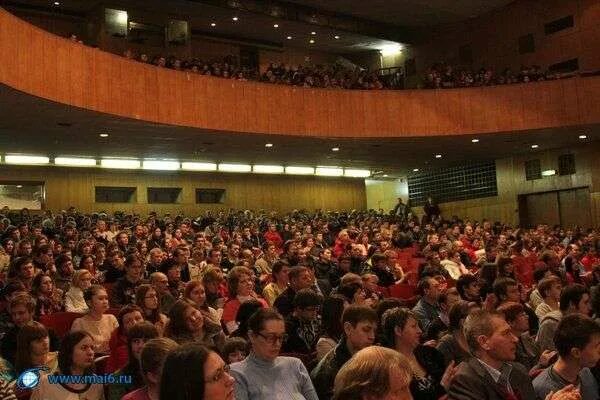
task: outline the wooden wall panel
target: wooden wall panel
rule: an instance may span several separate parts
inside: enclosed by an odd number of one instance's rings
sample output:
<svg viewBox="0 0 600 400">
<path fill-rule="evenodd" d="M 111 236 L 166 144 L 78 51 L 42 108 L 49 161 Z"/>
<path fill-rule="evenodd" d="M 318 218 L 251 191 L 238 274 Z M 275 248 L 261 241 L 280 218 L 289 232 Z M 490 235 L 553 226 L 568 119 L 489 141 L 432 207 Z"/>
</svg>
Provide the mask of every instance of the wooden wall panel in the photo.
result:
<svg viewBox="0 0 600 400">
<path fill-rule="evenodd" d="M 72 205 L 85 212 L 104 210 L 114 211 L 121 210 L 133 211 L 145 214 L 153 210 L 160 212 L 177 212 L 181 210 L 190 215 L 196 215 L 200 210 L 233 208 L 238 209 L 259 209 L 285 211 L 296 209 L 362 210 L 366 208 L 366 196 L 365 183 L 362 179 L 244 174 L 147 172 L 76 168 L 43 167 L 18 167 L 0 166 L 0 180 L 44 181 L 46 193 L 46 208 L 53 210 L 65 209 Z M 135 203 L 119 204 L 95 203 L 95 186 L 112 186 L 137 187 Z M 147 187 L 182 187 L 181 202 L 175 205 L 147 204 Z M 219 188 L 226 189 L 225 203 L 216 205 L 195 205 L 195 188 Z"/>
<path fill-rule="evenodd" d="M 71 42 L 42 30 L 0 9 L 0 82 L 39 97 L 101 112 L 160 123 L 236 132 L 252 132 L 285 135 L 307 135 L 325 137 L 387 137 L 486 133 L 600 123 L 600 76 L 531 84 L 436 91 L 353 91 L 300 88 L 251 82 L 240 82 L 153 67 Z"/>
</svg>

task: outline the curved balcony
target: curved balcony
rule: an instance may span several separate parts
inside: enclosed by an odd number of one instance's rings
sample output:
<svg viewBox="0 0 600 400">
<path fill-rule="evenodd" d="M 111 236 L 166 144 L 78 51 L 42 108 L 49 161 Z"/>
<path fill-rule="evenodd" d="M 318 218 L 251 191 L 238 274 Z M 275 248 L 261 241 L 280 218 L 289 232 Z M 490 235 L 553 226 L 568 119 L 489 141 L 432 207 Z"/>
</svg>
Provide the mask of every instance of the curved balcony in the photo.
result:
<svg viewBox="0 0 600 400">
<path fill-rule="evenodd" d="M 0 9 L 0 82 L 29 94 L 53 101 L 90 110 L 146 121 L 220 131 L 302 136 L 359 138 L 428 136 L 504 132 L 594 124 L 600 123 L 600 80 L 598 76 L 545 82 L 491 87 L 444 90 L 362 91 L 309 89 L 249 82 L 231 81 L 158 68 L 129 60 L 52 35 Z"/>
</svg>

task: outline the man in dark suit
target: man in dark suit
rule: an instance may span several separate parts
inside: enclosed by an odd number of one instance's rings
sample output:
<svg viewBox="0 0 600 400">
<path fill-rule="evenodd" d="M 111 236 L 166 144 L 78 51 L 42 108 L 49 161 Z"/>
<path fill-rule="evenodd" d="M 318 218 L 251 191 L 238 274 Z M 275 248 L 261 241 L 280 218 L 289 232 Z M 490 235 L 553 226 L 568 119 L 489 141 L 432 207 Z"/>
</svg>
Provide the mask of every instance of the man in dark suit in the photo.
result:
<svg viewBox="0 0 600 400">
<path fill-rule="evenodd" d="M 513 362 L 515 358 L 516 346 L 518 339 L 512 334 L 510 326 L 499 313 L 480 310 L 470 314 L 465 321 L 463 328 L 468 345 L 473 357 L 461 364 L 449 387 L 448 396 L 449 400 L 532 400 L 537 398 L 530 378 L 526 369 L 521 364 Z M 577 391 L 572 385 L 554 393 L 549 394 L 545 400 L 579 399 Z"/>
</svg>

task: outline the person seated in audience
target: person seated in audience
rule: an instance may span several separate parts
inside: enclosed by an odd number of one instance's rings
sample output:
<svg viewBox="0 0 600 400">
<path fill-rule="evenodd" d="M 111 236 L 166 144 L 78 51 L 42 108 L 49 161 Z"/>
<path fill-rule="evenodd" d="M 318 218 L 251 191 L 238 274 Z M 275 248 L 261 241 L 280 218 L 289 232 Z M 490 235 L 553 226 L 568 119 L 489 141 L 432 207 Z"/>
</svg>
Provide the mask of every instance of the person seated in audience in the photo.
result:
<svg viewBox="0 0 600 400">
<path fill-rule="evenodd" d="M 460 252 L 454 250 L 450 250 L 447 254 L 447 258 L 440 261 L 441 266 L 446 269 L 453 280 L 458 280 L 461 276 L 466 275 L 470 273 L 461 260 L 461 256 Z"/>
<path fill-rule="evenodd" d="M 167 277 L 164 273 L 160 272 L 155 272 L 150 275 L 150 282 L 156 291 L 161 305 L 160 309 L 161 313 L 168 314 L 170 309 L 177 299 L 174 298 L 169 289 L 169 281 Z"/>
<path fill-rule="evenodd" d="M 125 275 L 117 280 L 111 292 L 111 298 L 110 300 L 111 306 L 117 308 L 127 304 L 131 304 L 135 303 L 135 294 L 137 287 L 143 283 L 142 277 L 143 273 L 143 267 L 142 262 L 136 254 L 129 254 L 126 259 L 124 265 L 125 271 Z"/>
<path fill-rule="evenodd" d="M 348 304 L 361 305 L 371 307 L 375 307 L 378 299 L 374 296 L 368 298 L 361 279 L 361 282 L 351 282 L 347 284 L 340 285 L 337 289 L 335 294 L 338 295 L 343 296 Z"/>
<path fill-rule="evenodd" d="M 101 269 L 104 270 L 104 283 L 114 283 L 125 275 L 124 264 L 124 254 L 126 254 L 117 248 L 114 248 L 108 255 Z"/>
<path fill-rule="evenodd" d="M 510 326 L 513 334 L 517 339 L 515 361 L 521 364 L 533 373 L 538 370 L 547 367 L 551 359 L 556 355 L 556 351 L 546 350 L 542 352 L 529 332 L 529 317 L 521 303 L 513 302 L 507 302 L 498 308 L 497 311 L 503 314 L 506 321 Z"/>
<path fill-rule="evenodd" d="M 86 269 L 80 269 L 74 272 L 71 285 L 69 289 L 65 294 L 65 312 L 84 313 L 90 311 L 84 299 L 84 291 L 91 286 L 93 277 L 92 273 Z"/>
<path fill-rule="evenodd" d="M 420 326 L 422 331 L 427 332 L 431 323 L 439 316 L 440 310 L 438 299 L 440 291 L 440 284 L 438 280 L 432 277 L 426 277 L 420 280 L 417 287 L 417 291 L 421 298 L 412 310 L 417 317 Z"/>
<path fill-rule="evenodd" d="M 182 300 L 178 300 L 171 309 L 169 315 L 169 319 L 165 331 L 165 336 L 170 338 L 180 344 L 191 342 L 197 342 L 212 347 L 221 348 L 224 342 L 225 336 L 220 325 L 213 323 L 210 319 L 204 318 L 202 313 L 189 303 Z"/>
<path fill-rule="evenodd" d="M 180 345 L 168 338 L 153 338 L 145 342 L 141 350 L 140 360 L 140 372 L 143 377 L 145 385 L 140 388 L 128 393 L 121 398 L 124 400 L 154 400 L 159 399 L 160 393 L 160 383 L 164 362 L 169 353 L 173 352 Z"/>
<path fill-rule="evenodd" d="M 543 300 L 543 302 L 539 304 L 535 310 L 537 317 L 541 320 L 547 313 L 559 310 L 559 302 L 562 289 L 562 282 L 557 276 L 550 276 L 552 277 L 545 278 L 540 281 L 537 288 Z"/>
<path fill-rule="evenodd" d="M 335 347 L 342 337 L 344 330 L 343 331 L 342 318 L 343 312 L 348 304 L 342 296 L 334 295 L 324 298 L 321 314 L 322 333 L 318 339 L 316 346 L 317 360 L 319 361 L 330 351 Z"/>
<path fill-rule="evenodd" d="M 64 294 L 68 291 L 71 285 L 74 269 L 71 257 L 65 254 L 60 254 L 55 261 L 56 269 L 53 278 L 56 288 L 60 289 Z"/>
<path fill-rule="evenodd" d="M 572 284 L 563 287 L 560 298 L 558 311 L 553 311 L 548 313 L 541 319 L 536 339 L 536 342 L 542 352 L 546 350 L 555 350 L 554 342 L 553 340 L 558 324 L 563 317 L 567 315 L 577 313 L 582 315 L 589 316 L 591 310 L 589 290 L 582 285 L 576 284 Z"/>
<path fill-rule="evenodd" d="M 448 331 L 445 335 L 441 337 L 436 346 L 437 350 L 443 355 L 446 365 L 453 361 L 457 365 L 466 360 L 471 356 L 469 350 L 463 330 L 464 322 L 470 312 L 479 308 L 476 303 L 471 303 L 464 301 L 460 301 L 451 306 L 449 314 L 449 320 Z"/>
<path fill-rule="evenodd" d="M 145 278 L 149 278 L 151 274 L 155 273 L 160 271 L 160 267 L 163 261 L 163 250 L 159 247 L 155 247 L 156 245 L 151 241 L 148 245 L 150 248 L 148 262 L 146 262 L 144 270 Z M 156 228 L 159 230 L 161 228 Z"/>
<path fill-rule="evenodd" d="M 58 365 L 60 374 L 80 376 L 93 374 L 94 367 L 95 345 L 95 340 L 87 332 L 77 330 L 69 333 L 63 338 L 58 358 Z M 49 381 L 47 374 L 43 374 L 40 378 L 40 384 L 32 391 L 31 400 L 78 400 L 82 399 L 91 400 L 104 400 L 104 389 L 103 385 L 95 383 L 75 383 L 54 384 Z"/>
<path fill-rule="evenodd" d="M 258 297 L 254 291 L 254 284 L 251 270 L 245 267 L 239 266 L 240 267 L 235 267 L 230 270 L 227 277 L 229 298 L 225 304 L 223 310 L 222 321 L 228 333 L 234 332 L 237 328 L 237 322 L 235 321 L 235 317 L 240 306 L 244 301 L 255 299 L 262 303 L 263 307 L 268 307 L 268 306 L 264 299 Z"/>
<path fill-rule="evenodd" d="M 35 307 L 35 300 L 29 294 L 19 292 L 11 298 L 8 304 L 8 311 L 11 317 L 13 327 L 8 330 L 1 339 L 0 350 L 2 357 L 12 365 L 15 365 L 16 359 L 16 355 L 18 344 L 18 338 L 20 330 L 25 326 L 33 322 Z M 50 351 L 56 351 L 59 342 L 57 337 L 53 331 L 49 331 L 50 347 Z"/>
<path fill-rule="evenodd" d="M 342 324 L 344 333 L 335 348 L 330 351 L 317 365 L 311 373 L 311 378 L 320 399 L 325 400 L 331 399 L 333 392 L 333 388 L 335 377 L 342 366 L 351 358 L 353 354 L 362 349 L 373 344 L 376 336 L 377 320 L 377 315 L 373 309 L 369 307 L 350 305 L 344 311 L 342 317 Z"/>
<path fill-rule="evenodd" d="M 253 314 L 260 309 L 264 307 L 262 303 L 255 299 L 250 299 L 242 303 L 239 308 L 236 315 L 235 320 L 237 324 L 237 329 L 230 334 L 230 337 L 240 337 L 249 340 L 248 335 L 248 321 Z"/>
<path fill-rule="evenodd" d="M 379 279 L 379 284 L 383 287 L 388 287 L 396 283 L 397 280 L 394 272 L 393 266 L 388 265 L 388 258 L 385 254 L 380 252 L 375 252 L 371 258 L 372 267 L 362 271 L 362 273 L 374 273 Z"/>
<path fill-rule="evenodd" d="M 132 376 L 131 383 L 113 384 L 108 386 L 108 400 L 121 400 L 124 395 L 134 390 L 141 389 L 144 385 L 144 376 L 141 369 L 140 364 L 141 353 L 145 343 L 148 341 L 159 337 L 159 333 L 154 325 L 147 321 L 143 321 L 132 326 L 127 333 L 127 361 L 125 365 L 114 373 L 115 376 Z"/>
<path fill-rule="evenodd" d="M 524 311 L 528 314 L 529 328 L 530 332 L 533 334 L 537 333 L 539 326 L 539 321 L 534 311 L 527 306 L 522 300 L 521 292 L 522 288 L 514 279 L 506 277 L 498 278 L 494 281 L 492 288 L 497 301 L 497 307 L 509 302 L 517 302 L 524 305 Z"/>
<path fill-rule="evenodd" d="M 540 293 L 538 288 L 539 282 L 544 279 L 552 276 L 556 276 L 552 272 L 548 266 L 543 263 L 540 265 L 536 266 L 533 272 L 534 287 L 529 296 L 529 301 L 528 303 L 532 310 L 536 310 L 539 305 L 544 301 Z"/>
<path fill-rule="evenodd" d="M 235 381 L 230 372 L 230 368 L 217 353 L 200 344 L 194 343 L 187 343 L 169 352 L 164 362 L 160 382 L 160 399 L 179 400 L 187 400 L 191 399 L 204 400 L 221 399 L 226 400 L 237 399 L 245 399 L 249 397 L 239 397 L 234 385 Z"/>
<path fill-rule="evenodd" d="M 184 290 L 185 284 L 181 279 L 181 271 L 179 267 L 174 259 L 170 258 L 165 260 L 161 266 L 161 272 L 166 276 L 168 281 L 168 285 L 167 289 L 173 298 L 177 300 L 181 299 Z"/>
<path fill-rule="evenodd" d="M 164 331 L 169 318 L 161 312 L 161 306 L 157 291 L 151 284 L 141 284 L 136 290 L 135 296 L 136 300 L 136 305 L 141 308 L 143 315 L 143 319 L 154 324 L 161 336 Z"/>
<path fill-rule="evenodd" d="M 208 267 L 202 278 L 202 282 L 205 289 L 207 305 L 222 313 L 223 308 L 228 294 L 223 271 L 217 267 Z"/>
<path fill-rule="evenodd" d="M 288 337 L 282 346 L 283 353 L 296 353 L 309 356 L 315 351 L 317 341 L 321 332 L 321 324 L 318 318 L 318 313 L 323 302 L 323 297 L 310 289 L 302 289 L 296 293 L 294 300 L 294 312 L 285 319 L 285 329 Z"/>
<path fill-rule="evenodd" d="M 62 296 L 63 292 L 59 289 L 55 289 L 52 279 L 48 274 L 41 272 L 36 275 L 37 276 L 33 279 L 31 292 L 36 301 L 35 317 L 38 318 L 41 316 L 52 314 L 56 312 L 62 311 L 63 307 Z"/>
<path fill-rule="evenodd" d="M 109 343 L 112 333 L 118 328 L 119 324 L 115 316 L 111 314 L 105 314 L 109 308 L 108 295 L 105 289 L 100 285 L 91 285 L 84 293 L 84 298 L 89 308 L 89 312 L 82 317 L 75 319 L 71 327 L 71 331 L 83 331 L 93 338 L 94 344 L 94 351 L 99 354 L 109 354 Z"/>
<path fill-rule="evenodd" d="M 173 258 L 178 266 L 181 272 L 181 280 L 186 283 L 192 280 L 196 280 L 200 279 L 200 271 L 199 267 L 191 263 L 190 262 L 190 252 L 186 244 L 178 245 L 173 251 Z"/>
<path fill-rule="evenodd" d="M 450 362 L 446 368 L 443 355 L 433 347 L 421 345 L 421 331 L 415 314 L 408 309 L 401 307 L 388 310 L 383 314 L 382 319 L 383 332 L 387 346 L 394 349 L 405 356 L 409 361 L 414 378 L 410 386 L 410 390 L 414 399 L 438 399 L 444 395 L 456 370 L 454 362 Z"/>
<path fill-rule="evenodd" d="M 453 305 L 460 301 L 460 297 L 456 288 L 449 288 L 439 294 L 438 299 L 440 310 L 438 317 L 432 321 L 429 326 L 428 331 L 423 333 L 422 337 L 424 342 L 431 340 L 436 341 L 446 334 L 449 328 L 449 312 L 452 306 Z"/>
<path fill-rule="evenodd" d="M 370 346 L 359 351 L 346 363 L 342 367 L 335 378 L 333 400 L 370 400 L 374 399 L 385 400 L 407 400 L 412 399 L 410 389 L 413 374 L 408 359 L 396 351 L 381 346 Z"/>
<path fill-rule="evenodd" d="M 481 305 L 480 286 L 479 281 L 477 277 L 473 275 L 469 274 L 467 275 L 463 275 L 459 277 L 456 283 L 456 288 L 462 300 L 469 302 L 474 302 Z"/>
<path fill-rule="evenodd" d="M 15 367 L 15 375 L 18 376 L 23 372 L 31 368 L 39 367 L 44 368 L 47 373 L 54 373 L 58 368 L 58 352 L 50 352 L 50 339 L 48 329 L 38 322 L 32 321 L 22 327 L 17 338 L 17 343 Z"/>
<path fill-rule="evenodd" d="M 558 360 L 539 374 L 533 381 L 533 386 L 538 398 L 542 399 L 552 392 L 556 392 L 569 385 L 577 387 L 583 400 L 599 399 L 599 388 L 598 383 L 589 369 L 595 367 L 600 359 L 600 326 L 589 317 L 578 314 L 572 314 L 564 317 L 559 323 L 554 338 L 555 346 L 558 353 Z"/>
<path fill-rule="evenodd" d="M 128 356 L 127 339 L 129 330 L 135 325 L 144 321 L 143 311 L 139 306 L 132 304 L 128 304 L 120 309 L 117 316 L 118 328 L 113 331 L 109 340 L 110 356 L 106 364 L 106 372 L 113 372 L 123 367 L 128 362 Z"/>
<path fill-rule="evenodd" d="M 289 315 L 293 312 L 293 302 L 295 295 L 299 290 L 311 288 L 313 281 L 313 276 L 308 268 L 302 266 L 290 268 L 288 273 L 289 279 L 289 285 L 276 299 L 273 306 L 279 313 L 285 317 Z"/>
<path fill-rule="evenodd" d="M 235 400 L 245 399 L 270 398 L 276 398 L 285 394 L 286 398 L 295 399 L 318 400 L 317 394 L 311 382 L 308 372 L 300 360 L 296 358 L 279 356 L 282 345 L 286 338 L 284 318 L 273 309 L 259 309 L 250 319 L 248 323 L 249 329 L 249 337 L 252 349 L 250 354 L 243 361 L 231 364 L 231 373 L 235 380 Z"/>
<path fill-rule="evenodd" d="M 227 364 L 231 364 L 237 362 L 243 361 L 248 355 L 249 347 L 248 341 L 241 337 L 230 337 L 226 339 L 221 352 L 221 355 Z"/>
<path fill-rule="evenodd" d="M 450 384 L 448 391 L 448 400 L 474 400 L 487 399 L 491 400 L 522 399 L 537 399 L 536 395 L 530 378 L 525 367 L 518 363 L 514 363 L 517 339 L 512 333 L 510 327 L 501 314 L 484 310 L 478 310 L 469 314 L 465 321 L 464 330 L 468 345 L 473 357 L 460 364 L 457 371 Z M 578 394 L 573 386 L 569 386 L 555 393 L 549 395 L 543 400 L 580 400 Z"/>
<path fill-rule="evenodd" d="M 9 269 L 8 278 L 10 280 L 17 280 L 23 283 L 28 292 L 31 290 L 32 282 L 35 275 L 35 270 L 32 258 L 26 257 L 18 257 L 13 260 Z"/>
<path fill-rule="evenodd" d="M 265 286 L 262 292 L 264 298 L 269 306 L 272 307 L 277 297 L 287 289 L 289 281 L 289 265 L 286 261 L 278 260 L 273 263 L 271 267 L 271 282 Z"/>
<path fill-rule="evenodd" d="M 184 290 L 183 299 L 187 301 L 200 311 L 202 312 L 205 318 L 209 318 L 213 322 L 220 325 L 221 313 L 208 305 L 206 301 L 206 291 L 201 281 L 197 280 L 192 281 L 188 282 Z"/>
</svg>

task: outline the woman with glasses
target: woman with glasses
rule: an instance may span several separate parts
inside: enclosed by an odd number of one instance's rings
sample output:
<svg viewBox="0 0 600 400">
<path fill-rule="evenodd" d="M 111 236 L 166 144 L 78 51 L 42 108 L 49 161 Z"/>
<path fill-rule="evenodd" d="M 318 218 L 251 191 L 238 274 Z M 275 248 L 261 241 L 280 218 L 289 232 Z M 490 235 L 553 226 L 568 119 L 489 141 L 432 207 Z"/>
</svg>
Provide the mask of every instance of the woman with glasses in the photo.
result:
<svg viewBox="0 0 600 400">
<path fill-rule="evenodd" d="M 229 367 L 217 353 L 202 345 L 195 343 L 187 343 L 169 353 L 164 363 L 160 380 L 160 395 L 159 400 L 229 400 L 240 399 L 234 393 L 234 380 L 229 373 Z"/>
<path fill-rule="evenodd" d="M 231 372 L 235 380 L 235 400 L 258 399 L 275 399 L 280 398 L 300 400 L 318 400 L 318 397 L 305 366 L 296 358 L 279 356 L 282 345 L 286 338 L 284 318 L 273 309 L 259 309 L 248 321 L 248 335 L 252 349 L 250 355 L 243 361 L 231 364 Z"/>
<path fill-rule="evenodd" d="M 151 284 L 141 284 L 136 290 L 135 299 L 136 297 L 136 303 L 143 311 L 144 320 L 152 322 L 162 336 L 164 329 L 168 320 L 167 316 L 161 312 L 161 304 L 160 299 L 156 290 Z"/>
</svg>

